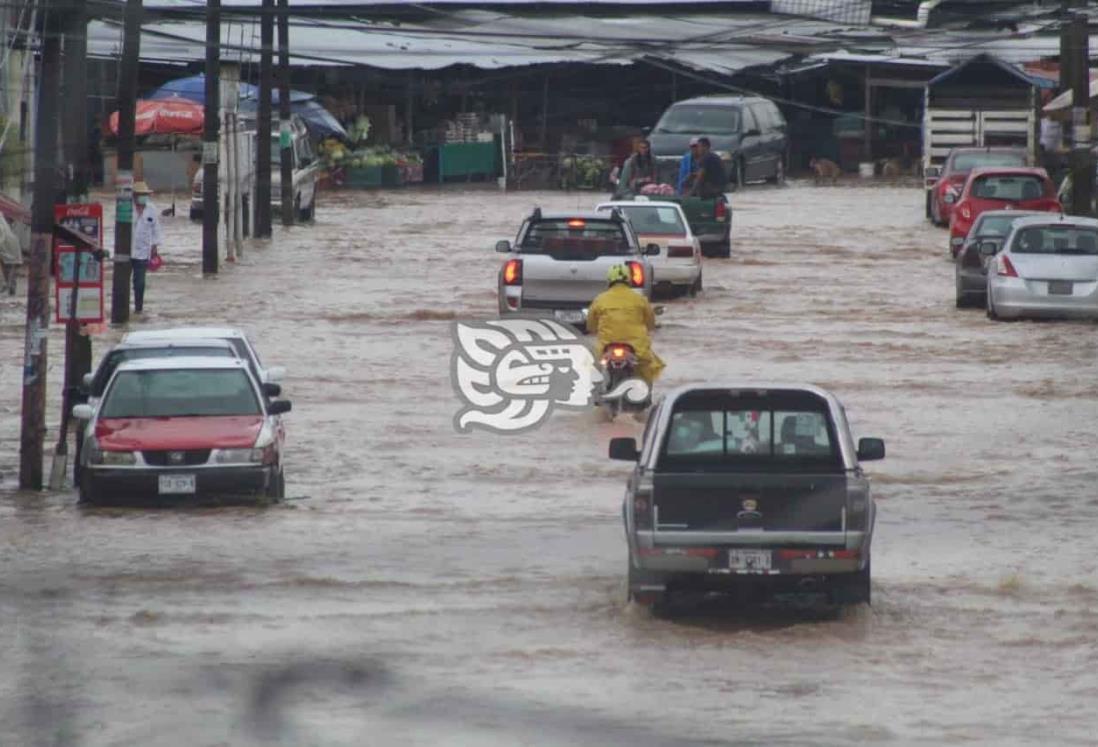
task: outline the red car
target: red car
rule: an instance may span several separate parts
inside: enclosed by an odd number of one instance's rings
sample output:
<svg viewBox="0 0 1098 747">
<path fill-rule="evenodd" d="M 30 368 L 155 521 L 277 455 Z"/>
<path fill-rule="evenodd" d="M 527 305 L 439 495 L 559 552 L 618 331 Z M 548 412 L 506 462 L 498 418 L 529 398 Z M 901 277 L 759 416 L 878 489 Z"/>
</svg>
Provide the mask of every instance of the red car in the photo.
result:
<svg viewBox="0 0 1098 747">
<path fill-rule="evenodd" d="M 78 405 L 72 410 L 75 418 L 88 421 L 81 458 L 80 487 L 81 500 L 91 504 L 139 496 L 174 498 L 199 494 L 230 495 L 264 495 L 282 499 L 285 488 L 282 455 L 285 434 L 280 415 L 291 410 L 288 400 L 269 401 L 245 362 L 234 358 L 181 357 L 132 360 L 119 365 L 97 405 Z"/>
<path fill-rule="evenodd" d="M 1024 167 L 1029 165 L 1025 148 L 1011 147 L 962 147 L 951 150 L 936 180 L 932 182 L 927 195 L 927 216 L 935 225 L 948 226 L 955 205 L 959 198 L 968 177 L 973 169 L 1000 167 Z"/>
<path fill-rule="evenodd" d="M 1045 170 L 1040 168 L 990 168 L 975 170 L 971 172 L 955 205 L 950 219 L 950 254 L 955 258 L 975 220 L 983 211 L 1011 209 L 1042 212 L 1062 212 L 1056 188 Z"/>
</svg>

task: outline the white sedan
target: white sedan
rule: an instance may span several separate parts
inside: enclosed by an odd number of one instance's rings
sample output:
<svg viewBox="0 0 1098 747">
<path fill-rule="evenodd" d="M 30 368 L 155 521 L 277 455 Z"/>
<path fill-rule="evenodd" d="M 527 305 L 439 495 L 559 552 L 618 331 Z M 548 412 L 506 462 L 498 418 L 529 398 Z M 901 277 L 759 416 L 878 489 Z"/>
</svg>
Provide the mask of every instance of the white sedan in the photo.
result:
<svg viewBox="0 0 1098 747">
<path fill-rule="evenodd" d="M 617 208 L 629 220 L 642 246 L 656 243 L 660 248 L 660 253 L 649 258 L 653 269 L 654 289 L 664 289 L 671 288 L 694 295 L 703 289 L 700 241 L 692 232 L 680 206 L 676 203 L 644 200 L 631 201 L 613 201 L 599 204 L 597 210 L 601 212 Z"/>
</svg>

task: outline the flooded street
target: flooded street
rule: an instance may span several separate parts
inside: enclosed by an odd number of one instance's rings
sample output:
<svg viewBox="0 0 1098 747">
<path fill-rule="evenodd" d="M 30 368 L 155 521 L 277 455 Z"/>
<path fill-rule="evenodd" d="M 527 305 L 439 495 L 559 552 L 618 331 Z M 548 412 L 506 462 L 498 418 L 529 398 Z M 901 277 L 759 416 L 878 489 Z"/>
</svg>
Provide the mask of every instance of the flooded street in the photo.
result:
<svg viewBox="0 0 1098 747">
<path fill-rule="evenodd" d="M 450 383 L 451 321 L 496 315 L 496 239 L 511 238 L 529 209 L 590 208 L 603 194 L 469 191 L 322 194 L 315 226 L 280 230 L 270 244 L 248 243 L 243 259 L 211 280 L 200 278 L 200 228 L 183 217 L 166 218 L 165 269 L 150 278 L 145 317 L 128 328 L 225 322 L 250 330 L 266 363 L 287 366 L 287 501 L 272 507 L 86 509 L 73 492 L 40 496 L 16 493 L 24 301 L 0 298 L 0 713 L 5 745 L 471 745 L 896 744 L 1093 745 L 1098 724 L 1098 559 L 1091 536 L 1098 521 L 1098 464 L 1093 457 L 1098 406 L 1098 329 L 1090 323 L 991 323 L 981 311 L 956 311 L 946 233 L 925 223 L 919 188 L 792 185 L 783 189 L 755 187 L 734 196 L 733 259 L 705 261 L 705 293 L 669 302 L 653 345 L 668 364 L 659 387 L 706 379 L 800 380 L 830 388 L 845 404 L 856 436 L 883 436 L 889 458 L 868 466 L 878 504 L 872 605 L 833 616 L 794 610 L 703 610 L 668 621 L 625 603 L 621 500 L 629 465 L 605 458 L 609 438 L 640 432 L 629 417 L 608 425 L 591 413 L 557 412 L 543 428 L 519 435 L 457 434 L 451 421 L 459 404 Z M 50 337 L 50 450 L 56 437 L 62 341 L 59 327 Z M 112 329 L 94 341 L 96 358 L 124 331 Z"/>
</svg>

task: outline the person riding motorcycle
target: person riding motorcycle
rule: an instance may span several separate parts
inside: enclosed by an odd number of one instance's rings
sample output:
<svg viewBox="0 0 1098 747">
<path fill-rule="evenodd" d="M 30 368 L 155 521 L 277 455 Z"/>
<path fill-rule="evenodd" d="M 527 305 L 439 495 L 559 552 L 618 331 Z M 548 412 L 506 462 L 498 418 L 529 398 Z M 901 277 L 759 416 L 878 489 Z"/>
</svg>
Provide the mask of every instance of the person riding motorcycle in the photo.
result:
<svg viewBox="0 0 1098 747">
<path fill-rule="evenodd" d="M 637 361 L 636 375 L 651 386 L 665 366 L 662 360 L 652 351 L 649 332 L 655 327 L 655 313 L 647 299 L 629 286 L 629 268 L 622 263 L 610 267 L 607 276 L 608 289 L 599 295 L 589 307 L 587 319 L 588 330 L 596 334 L 598 341 L 598 356 L 600 360 L 605 347 L 612 343 L 623 343 L 633 348 Z"/>
</svg>

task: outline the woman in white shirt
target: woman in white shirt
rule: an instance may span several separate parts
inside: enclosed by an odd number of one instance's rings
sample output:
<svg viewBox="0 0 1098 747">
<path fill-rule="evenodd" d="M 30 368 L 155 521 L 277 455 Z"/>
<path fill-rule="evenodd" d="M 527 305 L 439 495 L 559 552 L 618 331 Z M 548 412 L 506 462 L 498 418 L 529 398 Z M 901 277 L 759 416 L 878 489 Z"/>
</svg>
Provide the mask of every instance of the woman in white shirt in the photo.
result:
<svg viewBox="0 0 1098 747">
<path fill-rule="evenodd" d="M 134 184 L 134 214 L 132 235 L 131 262 L 135 313 L 141 314 L 143 310 L 147 268 L 150 260 L 158 254 L 158 247 L 162 240 L 162 232 L 157 208 L 148 198 L 153 192 L 143 180 Z"/>
</svg>

